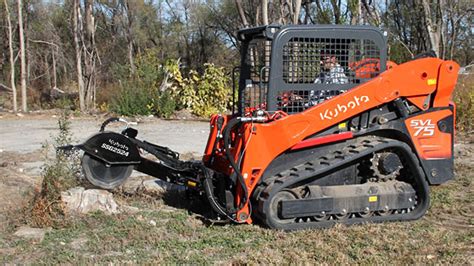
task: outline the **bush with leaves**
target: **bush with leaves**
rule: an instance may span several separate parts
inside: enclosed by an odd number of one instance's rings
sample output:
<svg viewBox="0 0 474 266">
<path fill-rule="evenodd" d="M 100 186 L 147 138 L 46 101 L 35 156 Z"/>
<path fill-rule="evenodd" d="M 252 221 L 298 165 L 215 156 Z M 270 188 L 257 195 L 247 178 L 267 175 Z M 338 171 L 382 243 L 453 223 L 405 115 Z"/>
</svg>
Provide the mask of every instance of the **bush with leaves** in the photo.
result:
<svg viewBox="0 0 474 266">
<path fill-rule="evenodd" d="M 166 91 L 161 91 L 163 82 L 167 76 L 167 67 L 162 65 L 158 58 L 157 53 L 153 50 L 149 50 L 143 54 L 136 57 L 135 65 L 135 71 L 123 82 L 119 93 L 112 101 L 111 110 L 119 114 L 128 116 L 139 115 L 147 115 L 154 114 L 162 117 L 167 118 L 174 112 L 176 104 L 174 98 L 170 96 L 170 93 Z"/>
<path fill-rule="evenodd" d="M 210 64 L 204 64 L 204 72 L 201 76 L 195 70 L 190 70 L 186 78 L 183 73 L 180 67 L 180 60 L 168 60 L 163 64 L 158 59 L 158 57 L 153 50 L 149 50 L 143 54 L 137 57 L 135 62 L 136 68 L 134 72 L 122 84 L 120 93 L 114 99 L 111 106 L 111 110 L 123 115 L 144 115 L 155 114 L 164 118 L 169 118 L 174 111 L 178 109 L 186 109 L 199 116 L 204 117 L 208 117 L 212 114 L 226 111 L 230 97 L 229 80 L 223 68 Z"/>
<path fill-rule="evenodd" d="M 193 70 L 190 71 L 188 78 L 182 78 L 182 75 L 173 75 L 175 85 L 173 90 L 179 108 L 191 110 L 195 114 L 202 117 L 208 117 L 214 113 L 224 112 L 227 110 L 228 102 L 230 98 L 229 79 L 222 67 L 217 67 L 213 64 L 205 64 L 205 69 L 203 75 L 199 76 L 197 72 Z"/>
</svg>

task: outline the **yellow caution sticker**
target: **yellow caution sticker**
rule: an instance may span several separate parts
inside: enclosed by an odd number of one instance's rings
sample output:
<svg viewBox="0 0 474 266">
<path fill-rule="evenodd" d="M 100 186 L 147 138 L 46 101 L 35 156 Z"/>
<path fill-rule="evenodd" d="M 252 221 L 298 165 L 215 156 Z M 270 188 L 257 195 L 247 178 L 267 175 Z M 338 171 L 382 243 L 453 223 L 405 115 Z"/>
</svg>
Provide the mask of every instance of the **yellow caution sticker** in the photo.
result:
<svg viewBox="0 0 474 266">
<path fill-rule="evenodd" d="M 197 183 L 192 181 L 188 181 L 187 184 L 188 186 L 192 187 L 196 187 Z"/>
<path fill-rule="evenodd" d="M 437 79 L 428 79 L 427 81 L 427 85 L 436 85 L 437 83 Z"/>
<path fill-rule="evenodd" d="M 338 126 L 339 129 L 345 129 L 347 127 L 346 123 L 340 123 Z"/>
<path fill-rule="evenodd" d="M 377 196 L 369 196 L 369 202 L 377 202 L 378 198 Z"/>
</svg>

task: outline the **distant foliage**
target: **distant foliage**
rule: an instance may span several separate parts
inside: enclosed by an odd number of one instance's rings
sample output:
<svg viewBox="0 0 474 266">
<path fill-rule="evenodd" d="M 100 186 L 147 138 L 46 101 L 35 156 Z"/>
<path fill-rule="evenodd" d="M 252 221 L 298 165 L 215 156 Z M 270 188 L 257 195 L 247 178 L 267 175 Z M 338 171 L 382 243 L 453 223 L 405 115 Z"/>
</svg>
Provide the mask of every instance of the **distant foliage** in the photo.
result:
<svg viewBox="0 0 474 266">
<path fill-rule="evenodd" d="M 168 118 L 174 111 L 176 105 L 173 98 L 170 96 L 170 92 L 165 91 L 161 91 L 163 81 L 167 73 L 166 67 L 163 66 L 157 56 L 156 51 L 149 50 L 136 58 L 135 69 L 133 73 L 128 72 L 129 76 L 125 78 L 120 87 L 120 92 L 114 98 L 111 106 L 111 110 L 120 114 L 128 116 L 139 115 L 157 115 L 164 118 Z M 123 76 L 127 72 L 122 72 Z"/>
<path fill-rule="evenodd" d="M 148 115 L 153 114 L 164 118 L 168 118 L 177 110 L 186 109 L 198 116 L 207 117 L 214 113 L 225 112 L 230 98 L 229 79 L 223 68 L 210 63 L 204 64 L 204 70 L 202 76 L 196 70 L 190 70 L 186 78 L 180 66 L 180 60 L 167 60 L 163 65 L 158 59 L 156 55 L 153 51 L 149 51 L 143 55 L 138 57 L 136 61 L 136 68 L 135 72 L 125 79 L 121 86 L 120 93 L 114 97 L 111 107 L 112 110 L 120 114 L 129 116 L 136 115 Z"/>
<path fill-rule="evenodd" d="M 454 92 L 454 100 L 456 104 L 456 125 L 458 130 L 464 132 L 468 133 L 474 131 L 474 74 L 470 73 L 472 74 L 466 75 L 460 75 L 458 79 L 458 84 Z"/>
<path fill-rule="evenodd" d="M 127 116 L 140 115 L 147 115 L 151 114 L 151 110 L 148 106 L 151 104 L 150 99 L 150 92 L 142 87 L 135 86 L 127 81 L 127 85 L 131 86 L 122 86 L 119 92 L 113 100 L 111 106 L 111 110 L 119 114 Z"/>
<path fill-rule="evenodd" d="M 225 112 L 230 98 L 229 79 L 227 75 L 222 67 L 217 67 L 213 64 L 208 63 L 203 65 L 205 67 L 203 75 L 199 75 L 196 71 L 190 71 L 188 78 L 182 78 L 182 75 L 173 75 L 175 84 L 174 91 L 178 106 L 182 109 L 189 109 L 195 114 L 202 117 L 209 117 L 211 114 L 216 113 Z"/>
</svg>

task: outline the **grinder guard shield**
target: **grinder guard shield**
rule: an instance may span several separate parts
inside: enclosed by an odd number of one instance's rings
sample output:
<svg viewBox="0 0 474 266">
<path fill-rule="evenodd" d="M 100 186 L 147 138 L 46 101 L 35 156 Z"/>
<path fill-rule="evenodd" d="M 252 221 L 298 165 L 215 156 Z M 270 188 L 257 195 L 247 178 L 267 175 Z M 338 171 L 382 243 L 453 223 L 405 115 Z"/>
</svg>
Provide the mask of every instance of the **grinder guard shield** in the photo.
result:
<svg viewBox="0 0 474 266">
<path fill-rule="evenodd" d="M 83 144 L 79 146 L 82 150 L 89 155 L 105 162 L 109 164 L 138 164 L 141 162 L 141 158 L 138 149 L 134 143 L 128 138 L 124 135 L 112 132 L 102 132 L 95 135 L 90 138 Z"/>
</svg>

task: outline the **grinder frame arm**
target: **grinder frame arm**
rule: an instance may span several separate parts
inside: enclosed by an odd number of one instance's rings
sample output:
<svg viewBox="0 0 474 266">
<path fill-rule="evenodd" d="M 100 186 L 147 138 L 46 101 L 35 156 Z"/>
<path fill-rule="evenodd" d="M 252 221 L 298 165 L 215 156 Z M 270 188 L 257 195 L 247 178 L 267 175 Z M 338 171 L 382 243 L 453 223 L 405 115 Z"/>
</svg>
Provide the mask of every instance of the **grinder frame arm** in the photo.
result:
<svg viewBox="0 0 474 266">
<path fill-rule="evenodd" d="M 200 161 L 183 161 L 179 159 L 179 154 L 166 147 L 153 144 L 149 142 L 136 139 L 138 131 L 129 125 L 133 124 L 122 118 L 113 117 L 104 121 L 101 126 L 99 132 L 91 137 L 82 144 L 58 147 L 57 149 L 67 152 L 75 149 L 84 151 L 83 166 L 84 169 L 89 169 L 84 171 L 85 176 L 92 184 L 105 189 L 112 189 L 120 185 L 130 176 L 131 172 L 126 173 L 128 167 L 133 167 L 133 169 L 143 173 L 157 178 L 166 182 L 183 186 L 187 189 L 196 192 L 200 195 L 206 194 L 206 197 L 214 211 L 219 215 L 218 218 L 223 217 L 236 222 L 235 214 L 230 213 L 218 201 L 214 194 L 214 187 L 213 183 L 214 171 L 208 168 Z M 102 165 L 106 168 L 123 167 L 123 177 L 119 182 L 115 182 L 111 185 L 107 185 L 107 180 L 100 180 L 100 182 L 94 178 L 101 178 L 97 176 L 91 176 L 91 171 L 87 165 L 84 165 L 85 158 L 87 158 L 87 162 L 91 161 L 96 165 Z M 117 122 L 126 123 L 126 127 L 119 133 L 106 130 L 107 125 Z M 151 154 L 157 158 L 157 160 L 150 160 L 144 156 L 144 151 Z"/>
</svg>

